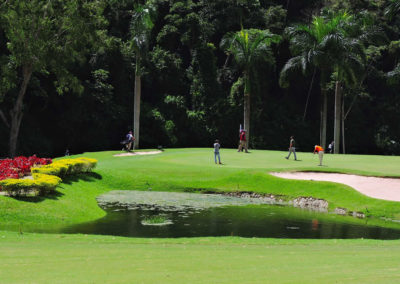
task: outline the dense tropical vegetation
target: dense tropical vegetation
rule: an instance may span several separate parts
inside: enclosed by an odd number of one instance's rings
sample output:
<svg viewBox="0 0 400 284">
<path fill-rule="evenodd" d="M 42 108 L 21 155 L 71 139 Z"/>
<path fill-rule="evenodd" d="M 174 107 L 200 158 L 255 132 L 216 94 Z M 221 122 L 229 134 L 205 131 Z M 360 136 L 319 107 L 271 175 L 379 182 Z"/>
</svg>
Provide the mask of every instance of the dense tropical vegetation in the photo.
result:
<svg viewBox="0 0 400 284">
<path fill-rule="evenodd" d="M 21 154 L 60 155 L 68 149 L 73 153 L 90 150 L 115 149 L 127 131 L 134 129 L 138 139 L 140 126 L 140 147 L 166 146 L 171 147 L 209 146 L 217 137 L 224 147 L 237 147 L 239 125 L 244 123 L 250 132 L 250 147 L 262 149 L 286 149 L 289 135 L 295 135 L 299 150 L 310 151 L 314 144 L 336 141 L 336 152 L 390 154 L 400 154 L 399 96 L 400 78 L 400 0 L 319 1 L 247 0 L 145 0 L 41 1 L 25 1 L 7 0 L 0 5 L 0 156 L 13 156 Z"/>
</svg>

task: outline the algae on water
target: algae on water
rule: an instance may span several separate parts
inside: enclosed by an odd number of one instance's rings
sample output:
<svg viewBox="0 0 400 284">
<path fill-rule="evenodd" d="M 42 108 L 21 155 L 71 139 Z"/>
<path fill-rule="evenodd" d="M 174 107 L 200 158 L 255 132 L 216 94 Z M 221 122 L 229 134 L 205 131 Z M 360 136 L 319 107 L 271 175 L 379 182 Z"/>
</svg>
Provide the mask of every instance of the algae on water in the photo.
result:
<svg viewBox="0 0 400 284">
<path fill-rule="evenodd" d="M 254 204 L 271 204 L 271 201 L 263 199 L 251 198 L 242 198 L 230 196 L 226 196 L 217 194 L 204 194 L 188 193 L 168 192 L 140 191 L 122 190 L 118 190 L 114 191 L 111 191 L 100 196 L 97 199 L 99 206 L 103 208 L 112 208 L 121 207 L 132 210 L 139 209 L 170 211 L 174 211 L 201 210 L 215 207 L 232 206 L 242 206 Z"/>
<path fill-rule="evenodd" d="M 162 215 L 156 215 L 158 216 L 154 216 L 148 217 L 141 221 L 141 224 L 145 226 L 162 226 L 169 225 L 173 224 L 172 220 L 167 219 L 167 217 Z"/>
</svg>

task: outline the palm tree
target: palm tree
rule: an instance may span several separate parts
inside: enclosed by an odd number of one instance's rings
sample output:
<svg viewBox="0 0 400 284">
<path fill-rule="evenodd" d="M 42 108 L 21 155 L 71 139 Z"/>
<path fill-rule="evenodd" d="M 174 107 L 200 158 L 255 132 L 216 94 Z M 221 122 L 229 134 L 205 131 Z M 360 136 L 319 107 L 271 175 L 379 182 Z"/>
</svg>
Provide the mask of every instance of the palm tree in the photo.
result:
<svg viewBox="0 0 400 284">
<path fill-rule="evenodd" d="M 288 85 L 289 74 L 295 72 L 301 71 L 305 73 L 311 69 L 318 69 L 320 73 L 320 84 L 322 100 L 321 107 L 320 134 L 320 144 L 324 149 L 326 145 L 327 117 L 327 92 L 326 85 L 335 65 L 336 59 L 335 55 L 338 53 L 337 48 L 334 43 L 342 38 L 340 25 L 345 21 L 348 16 L 346 13 L 343 13 L 329 18 L 319 16 L 314 18 L 310 26 L 300 25 L 288 29 L 288 34 L 290 38 L 291 48 L 292 52 L 295 56 L 288 60 L 281 72 L 280 79 L 280 84 L 283 86 Z"/>
<path fill-rule="evenodd" d="M 342 118 L 342 108 L 343 86 L 344 84 L 349 85 L 355 85 L 359 81 L 359 77 L 363 72 L 365 59 L 365 55 L 364 50 L 356 46 L 360 44 L 356 41 L 346 38 L 342 38 L 341 42 L 337 43 L 341 45 L 341 50 L 338 54 L 337 61 L 333 68 L 336 70 L 335 105 L 334 120 L 334 139 L 335 143 L 334 152 L 335 154 L 339 153 L 340 149 L 340 133 Z"/>
<path fill-rule="evenodd" d="M 141 78 L 143 71 L 143 65 L 142 63 L 148 50 L 150 34 L 151 30 L 154 25 L 151 16 L 152 8 L 154 7 L 147 5 L 138 5 L 135 9 L 132 18 L 130 27 L 131 37 L 128 44 L 130 50 L 134 51 L 135 61 L 135 77 L 134 100 L 133 119 L 134 135 L 135 139 L 134 144 L 134 148 L 139 148 L 139 144 L 140 138 L 139 134 L 140 126 L 140 115 L 141 93 Z"/>
<path fill-rule="evenodd" d="M 394 16 L 400 13 L 400 0 L 391 0 L 391 3 L 387 6 L 385 10 L 385 15 L 389 18 L 387 19 L 392 20 Z M 399 82 L 400 82 L 400 63 L 396 62 L 398 60 L 395 60 L 395 65 L 394 69 L 386 74 L 389 84 L 395 84 Z"/>
<path fill-rule="evenodd" d="M 272 43 L 276 43 L 280 41 L 280 36 L 273 34 L 269 30 L 247 29 L 242 29 L 241 31 L 233 33 L 228 33 L 222 40 L 220 44 L 221 48 L 225 50 L 228 55 L 233 55 L 234 60 L 242 72 L 242 77 L 238 80 L 243 80 L 244 84 L 244 127 L 247 133 L 247 148 L 250 138 L 250 125 L 251 83 L 253 79 L 251 75 L 257 62 L 262 61 L 266 63 L 273 64 L 275 63 L 271 48 L 270 47 Z"/>
<path fill-rule="evenodd" d="M 399 11 L 400 13 L 400 0 L 391 0 L 389 5 L 387 6 L 385 10 L 385 15 L 391 20 Z"/>
<path fill-rule="evenodd" d="M 357 18 L 345 13 L 339 15 L 342 19 L 340 23 L 338 36 L 331 41 L 329 49 L 333 51 L 334 59 L 334 68 L 336 75 L 335 104 L 335 120 L 334 129 L 335 153 L 339 153 L 340 149 L 340 135 L 341 121 L 345 118 L 342 114 L 342 95 L 343 85 L 361 87 L 363 81 L 362 77 L 364 76 L 367 65 L 367 59 L 365 49 L 366 45 L 371 44 L 378 44 L 386 42 L 386 37 L 380 28 L 375 25 L 372 17 L 368 14 L 364 13 L 360 13 Z"/>
<path fill-rule="evenodd" d="M 388 79 L 388 83 L 392 85 L 394 85 L 400 83 L 400 63 L 396 65 L 394 69 L 386 74 L 386 75 Z"/>
</svg>

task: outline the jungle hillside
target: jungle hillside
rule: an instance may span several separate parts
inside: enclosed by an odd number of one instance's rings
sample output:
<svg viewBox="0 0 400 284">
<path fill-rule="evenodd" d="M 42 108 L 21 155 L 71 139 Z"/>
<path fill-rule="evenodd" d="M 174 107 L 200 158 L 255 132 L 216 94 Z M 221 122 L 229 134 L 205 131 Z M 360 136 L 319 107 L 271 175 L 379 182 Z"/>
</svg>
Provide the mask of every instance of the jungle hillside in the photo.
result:
<svg viewBox="0 0 400 284">
<path fill-rule="evenodd" d="M 250 149 L 287 150 L 289 136 L 294 135 L 299 151 L 311 151 L 316 143 L 326 147 L 334 139 L 336 153 L 400 155 L 399 95 L 400 79 L 400 0 L 296 0 L 124 0 L 60 1 L 26 1 L 8 0 L 0 3 L 0 157 L 36 154 L 43 156 L 62 156 L 67 149 L 72 153 L 117 149 L 128 130 L 134 130 L 138 148 L 172 147 L 210 147 L 216 138 L 224 148 L 237 147 L 240 124 L 248 131 Z"/>
</svg>

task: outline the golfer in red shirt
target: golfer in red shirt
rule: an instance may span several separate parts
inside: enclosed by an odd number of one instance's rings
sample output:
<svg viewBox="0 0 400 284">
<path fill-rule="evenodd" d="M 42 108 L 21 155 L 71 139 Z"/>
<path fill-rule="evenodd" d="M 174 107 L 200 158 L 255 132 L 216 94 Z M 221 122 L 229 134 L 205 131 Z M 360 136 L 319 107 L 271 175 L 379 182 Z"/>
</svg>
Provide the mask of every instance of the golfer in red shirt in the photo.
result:
<svg viewBox="0 0 400 284">
<path fill-rule="evenodd" d="M 239 137 L 240 141 L 239 140 L 239 145 L 238 152 L 242 151 L 244 147 L 246 153 L 248 153 L 248 150 L 246 138 L 246 132 L 245 130 L 241 130 Z"/>
</svg>

